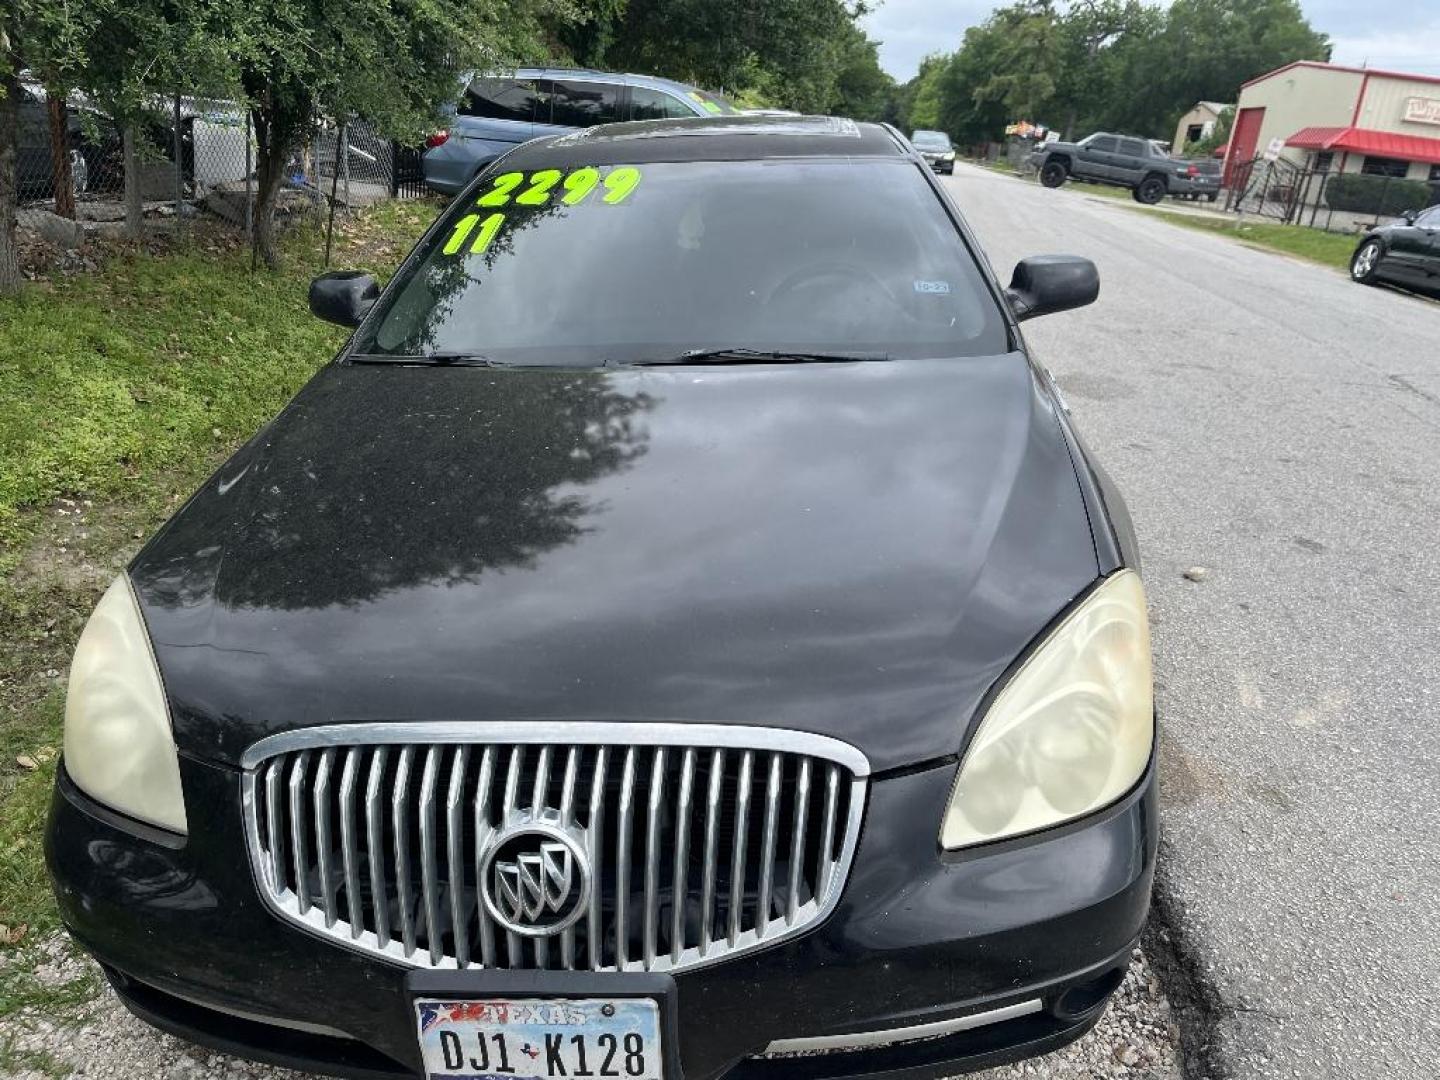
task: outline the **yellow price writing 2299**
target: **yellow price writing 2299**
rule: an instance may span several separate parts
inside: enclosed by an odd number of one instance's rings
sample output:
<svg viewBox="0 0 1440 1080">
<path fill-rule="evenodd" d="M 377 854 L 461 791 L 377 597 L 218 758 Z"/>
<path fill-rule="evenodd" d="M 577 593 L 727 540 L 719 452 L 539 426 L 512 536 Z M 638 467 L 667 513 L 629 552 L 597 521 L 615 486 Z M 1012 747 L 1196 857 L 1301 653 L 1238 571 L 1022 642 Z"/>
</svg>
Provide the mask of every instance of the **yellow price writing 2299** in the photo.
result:
<svg viewBox="0 0 1440 1080">
<path fill-rule="evenodd" d="M 613 205 L 625 201 L 633 192 L 641 180 L 640 170 L 630 166 L 621 166 L 613 169 L 603 176 L 593 167 L 580 168 L 566 175 L 555 169 L 540 170 L 529 174 L 518 172 L 501 173 L 492 179 L 489 187 L 476 201 L 479 207 L 491 208 L 514 204 L 524 206 L 541 206 L 549 204 L 552 198 L 557 196 L 563 204 L 573 206 L 582 203 L 598 188 L 603 188 L 602 202 Z"/>
</svg>

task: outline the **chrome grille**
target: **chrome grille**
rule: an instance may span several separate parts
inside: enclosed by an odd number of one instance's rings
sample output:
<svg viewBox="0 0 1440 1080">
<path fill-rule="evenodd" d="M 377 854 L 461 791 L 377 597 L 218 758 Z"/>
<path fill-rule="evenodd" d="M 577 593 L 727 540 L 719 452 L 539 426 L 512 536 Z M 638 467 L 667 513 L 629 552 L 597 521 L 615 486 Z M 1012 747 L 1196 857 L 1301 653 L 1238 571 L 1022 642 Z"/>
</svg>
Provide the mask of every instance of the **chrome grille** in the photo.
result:
<svg viewBox="0 0 1440 1080">
<path fill-rule="evenodd" d="M 836 739 L 782 730 L 703 725 L 566 723 L 368 724 L 309 729 L 272 737 L 255 745 L 242 759 L 245 826 L 260 892 L 279 916 L 344 945 L 417 966 L 671 971 L 709 963 L 786 939 L 828 916 L 843 889 L 862 820 L 868 765 L 860 751 Z M 588 864 L 589 890 L 574 921 L 551 936 L 529 936 L 504 927 L 481 898 L 482 869 L 513 826 L 538 822 L 574 837 Z"/>
</svg>

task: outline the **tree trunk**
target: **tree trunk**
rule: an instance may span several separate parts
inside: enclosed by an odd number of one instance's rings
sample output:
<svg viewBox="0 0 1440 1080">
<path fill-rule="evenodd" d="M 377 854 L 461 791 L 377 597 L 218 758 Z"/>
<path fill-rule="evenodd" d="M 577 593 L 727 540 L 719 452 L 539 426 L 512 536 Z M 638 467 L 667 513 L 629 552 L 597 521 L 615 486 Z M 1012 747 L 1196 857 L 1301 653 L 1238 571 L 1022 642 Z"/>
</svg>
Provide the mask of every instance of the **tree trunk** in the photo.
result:
<svg viewBox="0 0 1440 1080">
<path fill-rule="evenodd" d="M 66 118 L 65 95 L 47 87 L 47 107 L 50 131 L 54 203 L 54 211 L 58 216 L 75 219 L 75 196 L 70 154 L 71 149 Z"/>
<path fill-rule="evenodd" d="M 309 110 L 272 108 L 263 102 L 252 111 L 257 143 L 256 175 L 257 179 L 254 218 L 254 242 L 259 256 L 270 269 L 277 269 L 281 262 L 278 247 L 275 214 L 278 193 L 284 178 L 288 152 L 295 144 Z"/>
<path fill-rule="evenodd" d="M 16 103 L 21 92 L 15 72 L 6 66 L 3 75 L 3 90 L 0 94 L 0 297 L 18 295 L 21 280 L 16 242 L 16 160 L 17 126 Z M 5 63 L 4 55 L 0 52 L 0 65 Z"/>
<path fill-rule="evenodd" d="M 275 212 L 278 191 L 283 177 L 286 149 L 282 141 L 276 138 L 272 123 L 267 119 L 262 119 L 257 109 L 256 124 L 258 149 L 256 174 L 257 180 L 254 225 L 254 240 L 258 254 L 268 267 L 275 269 L 280 265 L 275 226 Z"/>
<path fill-rule="evenodd" d="M 136 132 L 133 125 L 127 125 L 123 132 L 123 154 L 125 225 L 126 234 L 133 239 L 140 239 L 143 235 L 143 209 L 141 184 L 136 147 Z"/>
</svg>

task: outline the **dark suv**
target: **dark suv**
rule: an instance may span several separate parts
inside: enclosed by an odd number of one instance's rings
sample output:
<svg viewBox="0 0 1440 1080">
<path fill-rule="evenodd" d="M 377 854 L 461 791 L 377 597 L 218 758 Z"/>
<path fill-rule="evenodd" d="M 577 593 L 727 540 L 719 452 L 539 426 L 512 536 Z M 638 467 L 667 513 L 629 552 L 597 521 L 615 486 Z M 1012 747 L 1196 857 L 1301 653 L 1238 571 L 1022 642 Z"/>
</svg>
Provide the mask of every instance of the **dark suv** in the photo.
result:
<svg viewBox="0 0 1440 1080">
<path fill-rule="evenodd" d="M 1158 204 L 1166 195 L 1198 197 L 1216 201 L 1220 187 L 1218 170 L 1205 168 L 1204 163 L 1180 160 L 1172 157 L 1152 141 L 1137 137 L 1097 132 L 1077 143 L 1055 142 L 1040 146 L 1028 160 L 1039 171 L 1041 183 L 1048 188 L 1061 187 L 1069 177 L 1130 188 L 1136 201 L 1146 204 Z"/>
<path fill-rule="evenodd" d="M 670 119 L 736 114 L 738 110 L 726 99 L 683 83 L 656 77 L 559 68 L 529 68 L 506 74 L 470 78 L 459 104 L 452 109 L 447 129 L 430 137 L 423 159 L 425 182 L 431 189 L 451 196 L 464 187 L 484 166 L 523 141 L 619 121 Z"/>
</svg>

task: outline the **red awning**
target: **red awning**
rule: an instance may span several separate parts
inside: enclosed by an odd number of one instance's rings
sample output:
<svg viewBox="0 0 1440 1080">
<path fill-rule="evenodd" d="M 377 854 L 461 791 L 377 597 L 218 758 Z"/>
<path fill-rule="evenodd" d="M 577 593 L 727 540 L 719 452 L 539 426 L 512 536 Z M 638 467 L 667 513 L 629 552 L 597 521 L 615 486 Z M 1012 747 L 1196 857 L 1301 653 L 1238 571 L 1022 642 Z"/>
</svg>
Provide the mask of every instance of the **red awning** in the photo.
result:
<svg viewBox="0 0 1440 1080">
<path fill-rule="evenodd" d="M 1401 160 L 1440 164 L 1440 138 L 1429 138 L 1354 127 L 1307 127 L 1297 132 L 1286 140 L 1285 146 L 1325 151 L 1342 151 Z"/>
</svg>

